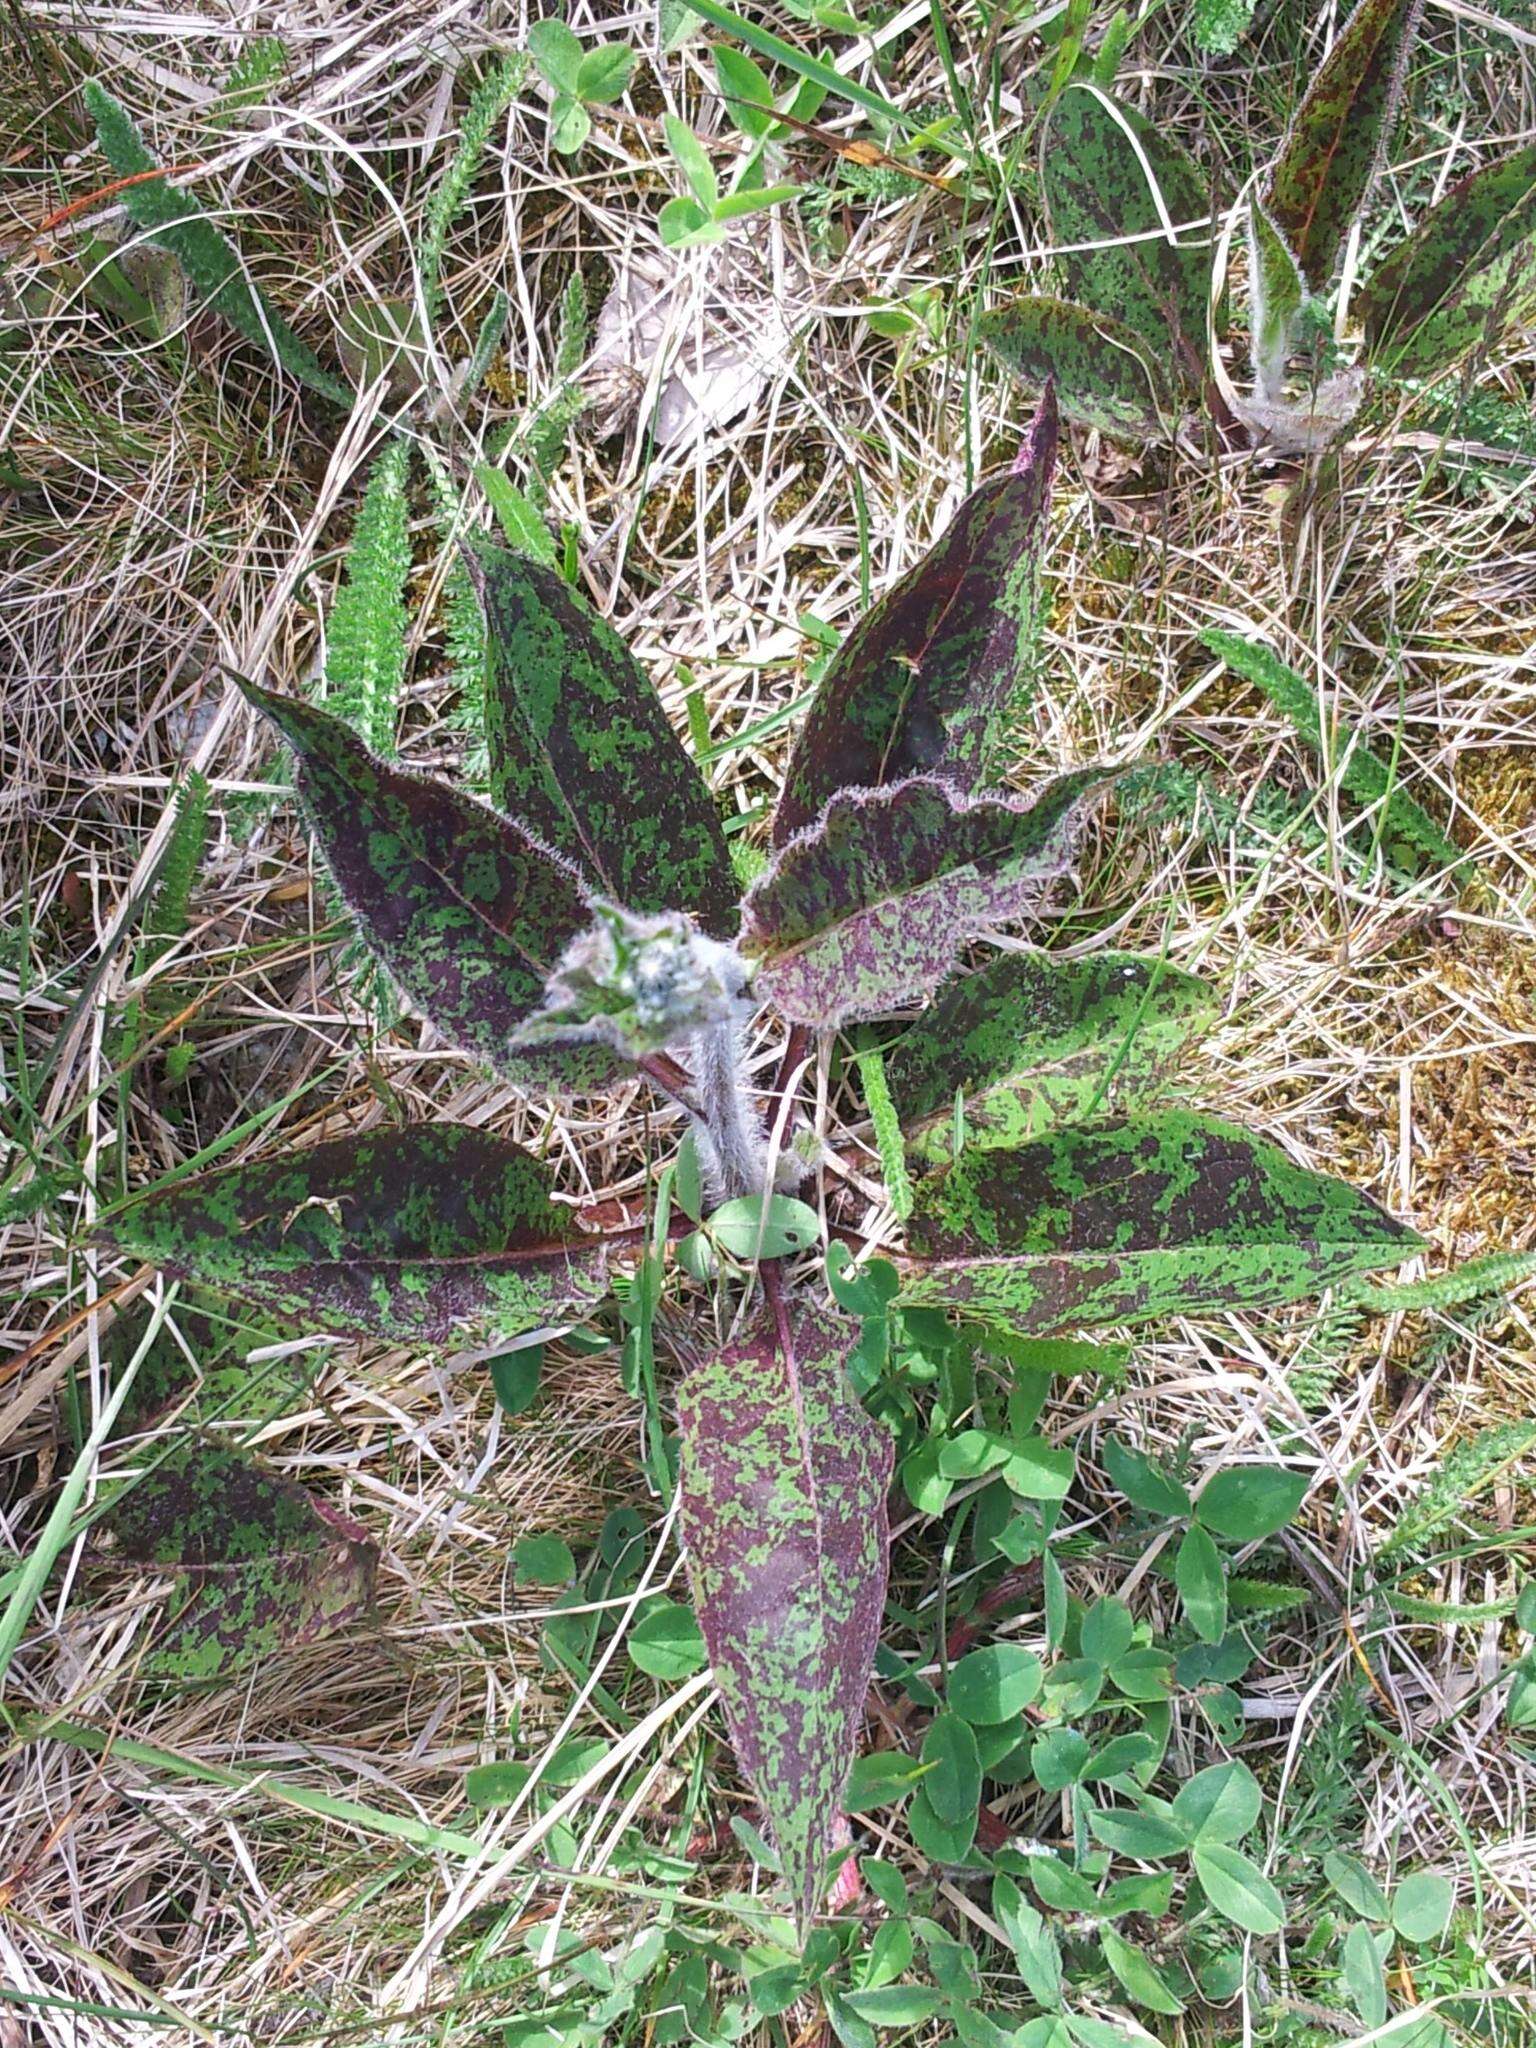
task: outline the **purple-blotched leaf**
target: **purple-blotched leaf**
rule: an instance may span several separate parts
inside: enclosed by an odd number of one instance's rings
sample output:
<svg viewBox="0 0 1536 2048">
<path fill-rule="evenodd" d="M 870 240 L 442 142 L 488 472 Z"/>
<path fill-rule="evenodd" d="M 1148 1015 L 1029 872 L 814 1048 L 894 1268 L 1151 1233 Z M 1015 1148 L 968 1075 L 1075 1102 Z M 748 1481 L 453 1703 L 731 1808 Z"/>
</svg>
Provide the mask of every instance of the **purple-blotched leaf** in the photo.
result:
<svg viewBox="0 0 1536 2048">
<path fill-rule="evenodd" d="M 920 1183 L 907 1234 L 915 1262 L 904 1278 L 903 1298 L 912 1303 L 967 1308 L 1000 1316 L 1026 1334 L 1039 1334 L 1279 1303 L 1315 1293 L 1355 1273 L 1396 1264 L 1423 1242 L 1350 1184 L 1298 1167 L 1280 1148 L 1231 1125 L 1183 1111 L 1168 1111 L 1121 1121 L 1063 1128 L 1018 1149 L 971 1154 Z"/>
<path fill-rule="evenodd" d="M 1008 701 L 1027 659 L 1034 626 L 1038 561 L 1044 537 L 1058 431 L 1054 400 L 1046 394 L 1012 468 L 989 477 L 967 498 L 939 541 L 857 624 L 830 661 L 790 760 L 773 827 L 774 846 L 781 846 L 819 816 L 827 802 L 844 789 L 882 787 L 914 775 L 939 777 L 963 794 L 977 787 L 998 714 Z"/>
<path fill-rule="evenodd" d="M 477 539 L 465 552 L 487 623 L 492 672 L 485 713 L 495 801 L 575 863 L 593 888 L 635 911 L 688 911 L 711 936 L 731 937 L 738 923 L 738 888 L 718 813 L 702 777 L 674 732 L 653 686 L 617 634 L 580 599 L 556 569 Z"/>
<path fill-rule="evenodd" d="M 1119 439 L 1152 440 L 1169 434 L 1178 413 L 1161 371 L 1131 329 L 1107 313 L 1060 299 L 1036 295 L 1018 300 L 982 316 L 976 328 L 977 338 L 1027 390 L 1038 391 L 1051 383 L 1063 415 Z"/>
<path fill-rule="evenodd" d="M 1053 243 L 1063 252 L 1057 259 L 1071 301 L 1107 315 L 1131 330 L 1169 385 L 1191 397 L 1201 389 L 1208 362 L 1207 326 L 1212 266 L 1211 201 L 1204 176 L 1178 143 L 1166 132 L 1092 85 L 1077 83 L 1064 90 L 1043 127 L 1040 148 L 1041 178 Z"/>
<path fill-rule="evenodd" d="M 573 1210 L 550 1200 L 548 1169 L 526 1150 L 486 1132 L 458 1124 L 366 1131 L 271 1160 L 239 1165 L 177 1183 L 141 1198 L 99 1228 L 98 1240 L 285 1319 L 344 1334 L 376 1335 L 401 1342 L 445 1342 L 471 1329 L 510 1336 L 598 1298 L 605 1283 L 606 1246 L 579 1226 Z"/>
<path fill-rule="evenodd" d="M 298 790 L 342 896 L 359 921 L 366 940 L 414 1005 L 451 1041 L 525 1086 L 601 1087 L 628 1069 L 612 1048 L 594 1045 L 528 1054 L 508 1050 L 513 1031 L 542 1003 L 547 977 L 572 939 L 593 921 L 590 901 L 576 871 L 510 820 L 446 786 L 391 765 L 372 755 L 345 723 L 307 704 L 242 682 L 243 693 L 275 724 L 298 756 Z"/>
<path fill-rule="evenodd" d="M 1270 177 L 1263 204 L 1274 226 L 1288 243 L 1311 290 L 1321 291 L 1328 283 L 1348 232 L 1365 204 L 1394 125 L 1409 55 L 1418 30 L 1424 0 L 1359 0 L 1347 24 L 1304 95 Z"/>
<path fill-rule="evenodd" d="M 1358 303 L 1372 357 L 1401 377 L 1433 378 L 1483 342 L 1492 343 L 1504 327 L 1529 318 L 1536 309 L 1536 143 L 1461 179 L 1423 219 L 1415 233 L 1374 271 Z"/>
<path fill-rule="evenodd" d="M 909 1151 L 926 1162 L 945 1163 L 954 1153 L 956 1095 L 963 1095 L 963 1144 L 972 1150 L 1015 1146 L 1066 1120 L 1121 1110 L 1156 1092 L 1185 1044 L 1208 1028 L 1218 1005 L 1209 986 L 1155 958 L 1108 952 L 1075 961 L 1033 951 L 1000 954 L 977 973 L 952 981 L 885 1056 L 885 1072 Z"/>
<path fill-rule="evenodd" d="M 135 1562 L 175 1573 L 172 1606 L 139 1670 L 189 1680 L 217 1678 L 277 1651 L 315 1641 L 370 1611 L 378 1556 L 364 1529 L 244 1451 L 212 1437 L 196 1435 L 165 1456 L 112 1507 L 106 1525 L 122 1554 Z"/>
<path fill-rule="evenodd" d="M 760 961 L 754 987 L 792 1022 L 825 1028 L 882 1015 L 928 996 L 948 974 L 963 943 L 981 929 L 1021 917 L 1036 908 L 1048 882 L 1069 867 L 1075 830 L 1091 802 L 1106 791 L 1114 771 L 1094 767 L 1056 777 L 1027 804 L 993 797 L 966 801 L 932 778 L 918 778 L 883 789 L 848 791 L 833 799 L 822 819 L 783 848 L 745 898 L 741 950 Z"/>
<path fill-rule="evenodd" d="M 882 1616 L 887 1570 L 887 1496 L 893 1460 L 893 1440 L 861 1408 L 844 1369 L 857 1329 L 848 1320 L 802 1308 L 792 1317 L 793 1358 L 785 1358 L 766 1315 L 753 1337 L 694 1365 L 679 1390 L 680 1512 L 690 1580 L 735 1751 L 767 1815 L 801 1921 L 815 1912 L 861 1722 Z"/>
</svg>

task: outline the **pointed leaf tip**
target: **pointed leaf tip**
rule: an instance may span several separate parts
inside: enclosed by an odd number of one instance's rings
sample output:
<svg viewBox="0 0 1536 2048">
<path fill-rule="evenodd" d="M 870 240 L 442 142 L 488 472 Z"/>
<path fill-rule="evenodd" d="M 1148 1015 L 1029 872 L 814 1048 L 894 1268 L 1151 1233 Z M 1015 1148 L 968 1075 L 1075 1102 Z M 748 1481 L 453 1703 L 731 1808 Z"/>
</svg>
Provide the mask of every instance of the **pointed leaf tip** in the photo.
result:
<svg viewBox="0 0 1536 2048">
<path fill-rule="evenodd" d="M 792 1315 L 793 1356 L 785 1355 L 766 1316 L 752 1337 L 695 1365 L 679 1390 L 681 1524 L 690 1580 L 734 1749 L 763 1806 L 803 1925 L 817 1910 L 862 1717 L 883 1611 L 887 1566 L 886 1500 L 893 1461 L 893 1439 L 859 1406 L 844 1368 L 857 1327 L 841 1317 L 801 1308 Z"/>
<path fill-rule="evenodd" d="M 772 832 L 776 848 L 813 823 L 839 792 L 891 785 L 911 776 L 936 776 L 964 795 L 979 786 L 998 719 L 1027 670 L 1038 606 L 1037 571 L 1045 533 L 1057 438 L 1053 408 L 1041 405 L 1015 464 L 982 480 L 935 544 L 858 622 L 831 659 L 790 758 Z"/>
<path fill-rule="evenodd" d="M 1034 417 L 1022 440 L 1011 465 L 1012 475 L 1025 476 L 1044 470 L 1043 496 L 1047 497 L 1057 455 L 1059 440 L 1059 416 L 1054 375 L 1046 375 Z"/>
</svg>

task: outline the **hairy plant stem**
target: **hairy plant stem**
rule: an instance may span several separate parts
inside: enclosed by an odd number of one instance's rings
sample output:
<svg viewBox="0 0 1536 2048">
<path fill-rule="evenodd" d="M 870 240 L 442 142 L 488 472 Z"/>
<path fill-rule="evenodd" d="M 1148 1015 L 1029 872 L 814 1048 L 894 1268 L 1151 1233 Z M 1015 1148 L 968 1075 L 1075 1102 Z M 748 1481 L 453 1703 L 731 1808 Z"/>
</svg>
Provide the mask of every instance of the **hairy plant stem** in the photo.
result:
<svg viewBox="0 0 1536 2048">
<path fill-rule="evenodd" d="M 738 1003 L 729 1017 L 696 1033 L 693 1042 L 693 1083 L 700 1154 L 707 1178 L 723 1201 L 765 1192 L 766 1146 L 761 1118 L 749 1097 L 744 1069 L 743 1034 L 745 1007 Z"/>
</svg>

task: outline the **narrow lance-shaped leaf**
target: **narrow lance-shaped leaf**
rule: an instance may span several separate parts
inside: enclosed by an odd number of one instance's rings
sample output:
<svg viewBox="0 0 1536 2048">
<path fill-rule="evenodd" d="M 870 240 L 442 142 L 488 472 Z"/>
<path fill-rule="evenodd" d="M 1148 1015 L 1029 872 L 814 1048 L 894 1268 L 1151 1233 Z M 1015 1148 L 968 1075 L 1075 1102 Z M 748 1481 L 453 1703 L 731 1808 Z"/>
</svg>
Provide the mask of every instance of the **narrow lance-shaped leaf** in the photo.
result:
<svg viewBox="0 0 1536 2048">
<path fill-rule="evenodd" d="M 1461 180 L 1420 223 L 1415 233 L 1374 271 L 1358 303 L 1372 357 L 1399 376 L 1429 379 L 1482 343 L 1495 341 L 1501 329 L 1536 314 L 1536 143 Z"/>
<path fill-rule="evenodd" d="M 1278 1303 L 1316 1292 L 1355 1272 L 1396 1264 L 1422 1241 L 1349 1184 L 1296 1166 L 1280 1148 L 1233 1126 L 1178 1110 L 1124 1120 L 1062 1129 L 1017 1150 L 981 1152 L 920 1183 L 908 1235 L 915 1262 L 904 1278 L 903 1298 L 911 1303 L 972 1308 L 1003 1316 L 1026 1334 L 1052 1332 Z"/>
<path fill-rule="evenodd" d="M 444 1342 L 476 1329 L 492 1336 L 517 1334 L 599 1297 L 605 1284 L 606 1246 L 579 1226 L 572 1209 L 550 1200 L 548 1170 L 522 1148 L 476 1128 L 447 1124 L 377 1130 L 182 1181 L 142 1197 L 99 1227 L 98 1241 L 258 1307 L 276 1318 L 344 1334 L 375 1335 L 402 1342 Z"/>
<path fill-rule="evenodd" d="M 737 926 L 737 889 L 727 843 L 711 796 L 667 718 L 654 688 L 614 630 L 590 609 L 551 565 L 476 540 L 466 554 L 486 619 L 492 667 L 486 709 L 492 795 L 499 804 L 578 866 L 591 885 L 634 911 L 689 911 L 712 936 L 731 937 Z"/>
<path fill-rule="evenodd" d="M 787 1358 L 766 1321 L 749 1340 L 702 1361 L 690 1371 L 679 1393 L 681 1522 L 691 1584 L 736 1754 L 762 1803 L 802 1922 L 816 1910 L 864 1708 L 882 1617 L 887 1567 L 886 1499 L 893 1460 L 893 1440 L 860 1408 L 844 1369 L 857 1330 L 843 1319 L 802 1309 L 793 1320 L 794 1355 Z"/>
<path fill-rule="evenodd" d="M 410 999 L 448 1039 L 524 1085 L 601 1086 L 626 1066 L 609 1047 L 592 1046 L 525 1054 L 509 1050 L 514 1031 L 542 1002 L 548 977 L 571 940 L 592 923 L 592 904 L 573 869 L 510 820 L 447 787 L 381 761 L 340 721 L 302 702 L 242 683 L 245 693 L 278 727 L 298 755 L 300 795 L 343 898 L 359 920 L 364 937 Z"/>
<path fill-rule="evenodd" d="M 139 1670 L 191 1680 L 220 1677 L 272 1653 L 316 1641 L 365 1614 L 371 1608 L 378 1555 L 365 1530 L 295 1483 L 272 1472 L 248 1453 L 212 1438 L 195 1436 L 165 1456 L 124 1494 L 107 1516 L 106 1527 L 125 1558 L 177 1575 L 168 1611 Z"/>
<path fill-rule="evenodd" d="M 818 817 L 828 801 L 844 789 L 879 787 L 917 774 L 938 777 L 963 794 L 978 786 L 998 715 L 1010 699 L 1029 652 L 1034 626 L 1038 561 L 1044 536 L 1058 432 L 1054 400 L 1045 396 L 1012 468 L 988 478 L 967 498 L 938 542 L 858 623 L 830 661 L 790 760 L 772 829 L 778 847 Z"/>
<path fill-rule="evenodd" d="M 963 1094 L 963 1143 L 973 1149 L 1014 1146 L 1060 1122 L 1126 1107 L 1154 1092 L 1184 1046 L 1210 1026 L 1218 1004 L 1209 986 L 1157 959 L 1114 953 L 1067 961 L 1042 952 L 1001 953 L 979 972 L 952 982 L 885 1056 L 886 1079 L 900 1115 L 908 1149 L 921 1159 L 941 1163 L 953 1156 L 956 1094 Z"/>
<path fill-rule="evenodd" d="M 1131 329 L 1174 385 L 1192 393 L 1200 388 L 1207 366 L 1207 318 L 1211 273 L 1210 197 L 1201 173 L 1180 146 L 1137 113 L 1090 85 L 1070 85 L 1053 109 L 1041 140 L 1041 174 L 1053 243 L 1064 252 L 1057 259 L 1073 301 L 1105 312 Z"/>
<path fill-rule="evenodd" d="M 1440 865 L 1453 866 L 1464 857 L 1429 815 L 1401 786 L 1395 770 L 1348 735 L 1338 734 L 1332 747 L 1326 749 L 1318 693 L 1267 647 L 1214 627 L 1201 633 L 1202 642 L 1247 680 L 1255 684 L 1291 721 L 1299 734 L 1317 754 L 1337 760 L 1340 783 L 1349 793 L 1364 802 L 1381 805 L 1385 834 L 1401 839 Z"/>
<path fill-rule="evenodd" d="M 1178 414 L 1161 372 L 1130 328 L 1109 314 L 1057 298 L 1032 295 L 991 311 L 978 321 L 977 338 L 1026 390 L 1039 391 L 1051 384 L 1063 415 L 1114 437 L 1149 441 L 1169 434 Z"/>
<path fill-rule="evenodd" d="M 822 1028 L 877 1016 L 928 996 L 950 970 L 964 940 L 985 927 L 1023 916 L 1037 907 L 1047 882 L 1067 870 L 1075 829 L 1089 803 L 1109 786 L 1110 770 L 1088 769 L 1057 777 L 1029 805 L 996 799 L 958 800 L 943 783 L 925 777 L 875 791 L 850 791 L 832 800 L 822 821 L 784 847 L 745 898 L 741 950 L 760 961 L 755 988 L 790 1020 Z"/>
<path fill-rule="evenodd" d="M 1263 203 L 1274 226 L 1288 243 L 1310 288 L 1319 292 L 1327 285 L 1352 224 L 1363 208 L 1392 134 L 1409 56 L 1419 25 L 1424 0 L 1360 0 L 1302 100 L 1269 180 Z"/>
<path fill-rule="evenodd" d="M 324 369 L 312 351 L 267 300 L 249 282 L 239 253 L 207 215 L 193 193 L 172 187 L 163 179 L 144 175 L 160 169 L 123 106 L 95 80 L 85 82 L 84 101 L 97 130 L 97 140 L 116 178 L 141 180 L 125 187 L 117 197 L 131 218 L 158 245 L 170 251 L 207 304 L 247 339 L 259 344 L 301 382 L 346 410 L 351 406 L 353 393 L 342 381 Z"/>
<path fill-rule="evenodd" d="M 1251 352 L 1257 393 L 1261 401 L 1275 404 L 1283 395 L 1286 371 L 1291 350 L 1294 324 L 1307 296 L 1305 280 L 1293 252 L 1257 199 L 1250 201 L 1248 219 Z"/>
</svg>

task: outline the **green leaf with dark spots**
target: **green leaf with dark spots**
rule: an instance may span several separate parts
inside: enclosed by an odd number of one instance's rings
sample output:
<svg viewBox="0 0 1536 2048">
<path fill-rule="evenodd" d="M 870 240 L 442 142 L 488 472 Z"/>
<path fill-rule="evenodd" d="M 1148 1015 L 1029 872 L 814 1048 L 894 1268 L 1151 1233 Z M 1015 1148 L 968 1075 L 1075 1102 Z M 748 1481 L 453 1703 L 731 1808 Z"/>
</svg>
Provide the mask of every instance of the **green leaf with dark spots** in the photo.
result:
<svg viewBox="0 0 1536 2048">
<path fill-rule="evenodd" d="M 188 1179 L 141 1198 L 99 1227 L 97 1241 L 251 1304 L 281 1320 L 339 1333 L 373 1335 L 404 1343 L 449 1341 L 472 1328 L 507 1336 L 552 1320 L 603 1292 L 607 1248 L 578 1225 L 573 1210 L 550 1200 L 548 1170 L 522 1148 L 476 1128 L 446 1124 L 364 1132 L 286 1155 Z"/>
<path fill-rule="evenodd" d="M 510 1050 L 512 1033 L 542 1003 L 547 977 L 573 937 L 592 923 L 592 907 L 576 871 L 490 807 L 373 756 L 345 723 L 301 701 L 241 683 L 246 696 L 274 722 L 298 755 L 298 791 L 342 895 L 362 926 L 364 937 L 409 998 L 449 1040 L 525 1086 L 600 1087 L 628 1069 L 608 1046 L 590 1045 L 526 1053 Z"/>
<path fill-rule="evenodd" d="M 737 922 L 737 889 L 729 852 L 713 799 L 666 717 L 657 693 L 619 637 L 548 564 L 475 540 L 466 556 L 486 619 L 492 670 L 486 708 L 492 794 L 500 806 L 577 865 L 592 886 L 633 911 L 690 911 L 714 937 L 733 936 Z"/>
<path fill-rule="evenodd" d="M 1326 287 L 1351 226 L 1364 207 L 1393 130 L 1409 55 L 1419 27 L 1424 0 L 1360 0 L 1304 95 L 1270 176 L 1263 203 L 1274 225 L 1290 247 L 1312 291 Z"/>
<path fill-rule="evenodd" d="M 1503 329 L 1536 316 L 1536 143 L 1461 179 L 1423 219 L 1414 234 L 1373 272 L 1357 303 L 1373 360 L 1400 377 L 1432 379 L 1481 345 L 1492 346 Z"/>
<path fill-rule="evenodd" d="M 1056 405 L 1044 398 L 1013 466 L 986 479 L 965 501 L 938 542 L 854 627 L 826 669 L 792 755 L 774 821 L 773 842 L 780 847 L 819 818 L 829 801 L 845 789 L 881 787 L 913 776 L 937 776 L 962 794 L 978 786 L 998 715 L 1013 695 L 1034 635 L 1038 567 L 1057 448 Z"/>
<path fill-rule="evenodd" d="M 1207 333 L 1212 258 L 1211 199 L 1203 174 L 1172 137 L 1092 85 L 1074 83 L 1060 96 L 1041 134 L 1041 175 L 1053 244 L 1065 252 L 1057 259 L 1072 301 L 1106 313 L 1129 328 L 1176 389 L 1193 395 L 1205 380 L 1208 354 Z"/>
<path fill-rule="evenodd" d="M 1052 385 L 1062 415 L 1115 438 L 1141 440 L 1165 439 L 1176 422 L 1177 410 L 1161 370 L 1129 327 L 1110 313 L 1053 297 L 1031 296 L 984 314 L 977 324 L 977 339 L 1027 391 L 1038 392 Z"/>
<path fill-rule="evenodd" d="M 816 1910 L 865 1703 L 882 1617 L 887 1566 L 886 1503 L 893 1458 L 892 1439 L 858 1406 L 845 1365 L 858 1329 L 847 1319 L 803 1309 L 792 1318 L 793 1355 L 786 1356 L 766 1315 L 752 1336 L 695 1364 L 679 1391 L 681 1525 L 695 1607 L 714 1666 L 732 1742 L 768 1819 L 802 1922 Z"/>
<path fill-rule="evenodd" d="M 156 1626 L 151 1649 L 138 1670 L 188 1680 L 217 1678 L 274 1653 L 317 1640 L 364 1615 L 371 1609 L 378 1552 L 361 1527 L 237 1447 L 198 1435 L 177 1446 L 122 1496 L 105 1522 L 122 1556 L 176 1576 L 168 1613 Z"/>
<path fill-rule="evenodd" d="M 1296 1166 L 1280 1148 L 1231 1125 L 1178 1110 L 1058 1131 L 1012 1152 L 980 1152 L 920 1182 L 908 1233 L 912 1258 L 904 1277 L 903 1302 L 979 1310 L 1004 1316 L 1025 1333 L 1042 1333 L 1279 1303 L 1317 1292 L 1352 1273 L 1397 1264 L 1423 1241 L 1350 1185 Z"/>
<path fill-rule="evenodd" d="M 908 1149 L 921 1159 L 941 1164 L 953 1155 L 956 1094 L 964 1095 L 963 1130 L 967 1147 L 1013 1146 L 1060 1122 L 1131 1106 L 1156 1094 L 1186 1045 L 1209 1027 L 1217 1012 L 1217 996 L 1206 984 L 1155 958 L 1107 952 L 1076 961 L 1032 951 L 1000 954 L 979 972 L 951 983 L 885 1055 L 886 1082 L 900 1111 Z"/>
<path fill-rule="evenodd" d="M 824 1028 L 881 1015 L 927 996 L 949 972 L 963 942 L 981 929 L 1020 918 L 1036 909 L 1049 882 L 1067 870 L 1075 830 L 1093 799 L 1107 791 L 1112 771 L 1089 768 L 1054 778 L 1027 804 L 996 798 L 962 800 L 940 781 L 925 777 L 878 790 L 847 791 L 832 800 L 822 820 L 783 848 L 745 898 L 741 950 L 760 961 L 755 989 L 791 1021 Z"/>
</svg>

